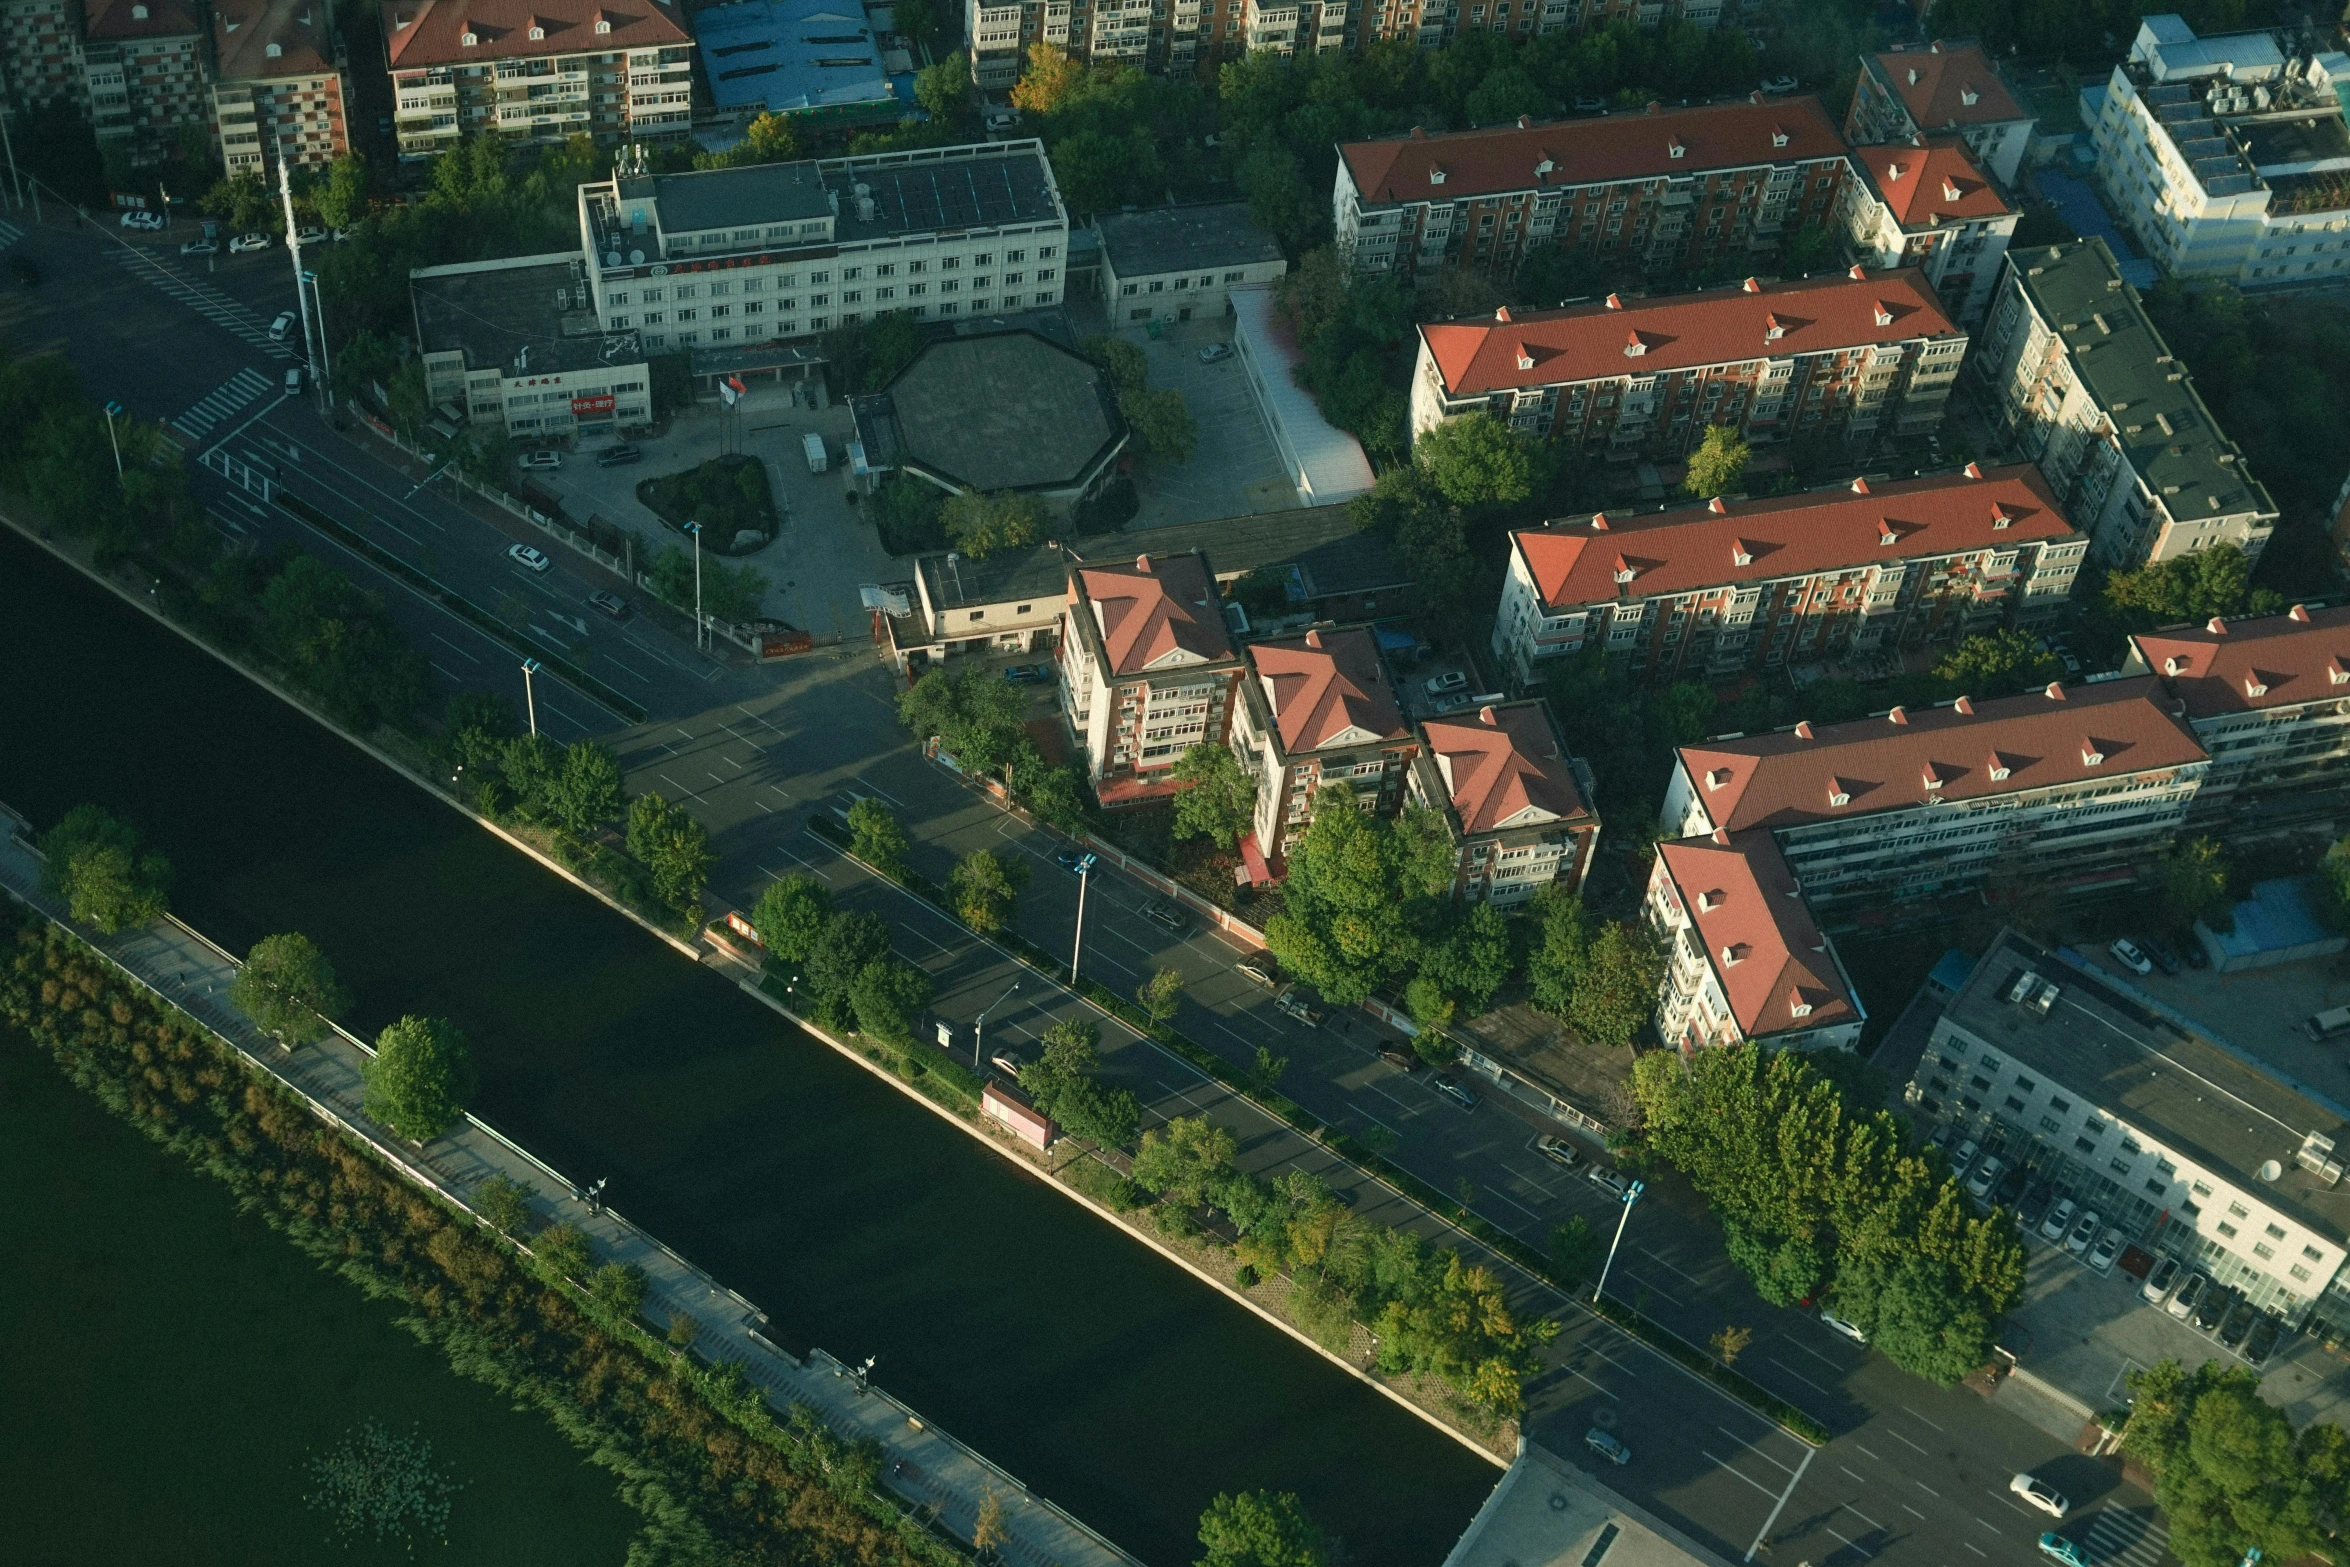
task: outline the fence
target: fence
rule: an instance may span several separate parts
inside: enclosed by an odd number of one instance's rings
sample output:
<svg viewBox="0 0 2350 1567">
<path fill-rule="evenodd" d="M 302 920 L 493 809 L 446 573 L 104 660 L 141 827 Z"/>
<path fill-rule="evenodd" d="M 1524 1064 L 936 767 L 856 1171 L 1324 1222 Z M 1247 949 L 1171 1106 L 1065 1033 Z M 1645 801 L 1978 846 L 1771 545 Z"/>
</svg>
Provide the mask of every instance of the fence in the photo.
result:
<svg viewBox="0 0 2350 1567">
<path fill-rule="evenodd" d="M 541 512 L 500 489 L 477 482 L 452 466 L 447 474 L 461 489 L 494 503 L 569 548 L 627 580 L 633 576 L 633 550 L 619 553 L 599 547 L 593 534 L 572 527 Z M 348 406 L 372 430 L 408 454 L 428 463 L 435 461 L 431 454 L 407 440 L 392 426 L 361 408 L 354 398 Z"/>
</svg>

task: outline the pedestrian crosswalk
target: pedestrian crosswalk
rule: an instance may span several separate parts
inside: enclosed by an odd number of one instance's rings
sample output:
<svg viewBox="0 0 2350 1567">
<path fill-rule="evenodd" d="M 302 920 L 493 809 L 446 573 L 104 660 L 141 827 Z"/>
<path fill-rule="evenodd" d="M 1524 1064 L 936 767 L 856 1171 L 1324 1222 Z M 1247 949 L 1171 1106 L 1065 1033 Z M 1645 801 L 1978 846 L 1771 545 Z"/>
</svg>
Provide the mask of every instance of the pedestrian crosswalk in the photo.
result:
<svg viewBox="0 0 2350 1567">
<path fill-rule="evenodd" d="M 23 237 L 24 230 L 17 225 L 0 219 L 0 249 L 4 249 L 14 244 Z"/>
<path fill-rule="evenodd" d="M 2160 1567 L 2167 1554 L 2168 1532 L 2150 1516 L 2110 1507 L 2093 1516 L 2086 1535 L 2087 1555 L 2093 1567 L 2109 1567 L 2120 1563 L 2127 1567 Z"/>
<path fill-rule="evenodd" d="M 168 263 L 134 247 L 119 244 L 111 248 L 115 260 L 133 274 L 264 353 L 285 361 L 295 358 L 294 350 L 281 342 L 273 341 L 259 319 L 249 310 L 216 289 L 186 277 Z"/>
<path fill-rule="evenodd" d="M 218 425 L 234 416 L 270 390 L 272 383 L 260 371 L 247 367 L 171 421 L 172 426 L 196 442 L 203 442 Z"/>
</svg>

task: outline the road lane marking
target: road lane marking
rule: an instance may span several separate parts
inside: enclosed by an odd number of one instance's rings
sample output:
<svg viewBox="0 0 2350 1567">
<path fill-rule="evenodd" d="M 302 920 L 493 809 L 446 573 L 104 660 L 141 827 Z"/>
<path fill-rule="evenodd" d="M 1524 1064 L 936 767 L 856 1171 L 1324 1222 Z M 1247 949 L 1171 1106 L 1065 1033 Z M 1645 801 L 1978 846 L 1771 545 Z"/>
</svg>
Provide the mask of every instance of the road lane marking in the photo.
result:
<svg viewBox="0 0 2350 1567">
<path fill-rule="evenodd" d="M 1900 1432 L 1890 1430 L 1886 1433 L 1922 1455 L 1929 1456 L 1928 1450 L 1899 1433 Z"/>
<path fill-rule="evenodd" d="M 1840 1464 L 1836 1466 L 1844 1473 L 1858 1482 L 1865 1484 L 1869 1483 L 1866 1478 L 1851 1470 L 1847 1467 Z"/>
<path fill-rule="evenodd" d="M 1809 1465 L 1819 1449 L 1807 1449 L 1798 1467 L 1785 1490 L 1781 1493 L 1744 1556 L 1744 1561 L 1751 1562 L 1761 1547 Z"/>
<path fill-rule="evenodd" d="M 1938 1431 L 1942 1431 L 1945 1429 L 1904 1403 L 1901 1407 L 1909 1414 Z"/>
<path fill-rule="evenodd" d="M 1566 1368 L 1571 1375 L 1581 1379 L 1612 1400 L 1622 1402 L 1619 1395 L 1577 1368 L 1570 1366 Z"/>
<path fill-rule="evenodd" d="M 1968 1515 L 1979 1525 L 1994 1533 L 2004 1534 L 2003 1530 L 1998 1526 L 1975 1515 Z"/>
<path fill-rule="evenodd" d="M 1856 1441 L 1852 1441 L 1848 1444 L 1873 1460 L 1883 1462 L 1880 1456 Z"/>
<path fill-rule="evenodd" d="M 1926 1519 L 1927 1515 L 1905 1503 L 1899 1505 L 1903 1506 L 1903 1510 L 1909 1512 L 1914 1516 L 1922 1520 Z"/>
<path fill-rule="evenodd" d="M 1733 1465 L 1707 1450 L 1701 1449 L 1701 1455 L 1715 1463 L 1720 1469 L 1740 1479 L 1766 1496 L 1772 1496 L 1776 1494 L 1771 1488 L 1758 1482 L 1747 1476 Z"/>
<path fill-rule="evenodd" d="M 436 632 L 431 632 L 433 638 L 468 660 L 475 663 L 481 662 L 480 657 Z"/>
<path fill-rule="evenodd" d="M 698 794 L 693 790 L 679 783 L 663 771 L 656 775 L 688 798 L 698 798 Z"/>
<path fill-rule="evenodd" d="M 1942 1495 L 1933 1488 L 1922 1481 L 1913 1479 L 1913 1483 L 1930 1494 L 1938 1498 Z"/>
<path fill-rule="evenodd" d="M 1800 1382 L 1831 1397 L 1835 1396 L 1832 1390 L 1822 1386 L 1796 1371 L 1784 1362 L 1773 1356 L 1768 1357 L 1772 1363 Z"/>
<path fill-rule="evenodd" d="M 464 681 L 458 676 L 436 662 L 432 662 L 430 667 L 444 678 L 454 684 L 463 685 Z"/>
<path fill-rule="evenodd" d="M 1961 1541 L 1964 1546 L 1978 1556 L 1987 1559 L 1987 1553 L 1974 1545 L 1971 1542 Z"/>
<path fill-rule="evenodd" d="M 1497 1189 L 1489 1189 L 1489 1194 L 1508 1204 L 1538 1223 L 1542 1222 L 1543 1216 L 1524 1206 Z"/>
<path fill-rule="evenodd" d="M 722 788 L 727 784 L 728 780 L 721 775 L 706 769 L 706 776 L 710 777 L 716 785 Z"/>
<path fill-rule="evenodd" d="M 1749 1439 L 1740 1436 L 1726 1427 L 1717 1424 L 1716 1429 L 1739 1445 L 1752 1451 L 1766 1462 L 1788 1473 L 1794 1472 L 1788 1466 L 1773 1457 Z"/>
<path fill-rule="evenodd" d="M 849 775 L 882 798 L 904 809 L 904 802 L 863 778 L 861 774 Z"/>
<path fill-rule="evenodd" d="M 1842 1507 L 1851 1512 L 1868 1524 L 1872 1529 L 1883 1530 L 1885 1526 L 1862 1512 L 1853 1503 L 1845 1502 Z"/>
<path fill-rule="evenodd" d="M 1704 1288 L 1704 1281 L 1676 1266 L 1667 1258 L 1645 1247 L 1639 1247 L 1641 1252 L 1688 1282 L 1700 1288 Z"/>
<path fill-rule="evenodd" d="M 632 668 L 600 647 L 597 652 L 603 659 L 625 674 L 641 683 L 650 684 L 650 677 Z M 676 754 L 674 747 L 666 747 L 672 755 Z"/>
</svg>

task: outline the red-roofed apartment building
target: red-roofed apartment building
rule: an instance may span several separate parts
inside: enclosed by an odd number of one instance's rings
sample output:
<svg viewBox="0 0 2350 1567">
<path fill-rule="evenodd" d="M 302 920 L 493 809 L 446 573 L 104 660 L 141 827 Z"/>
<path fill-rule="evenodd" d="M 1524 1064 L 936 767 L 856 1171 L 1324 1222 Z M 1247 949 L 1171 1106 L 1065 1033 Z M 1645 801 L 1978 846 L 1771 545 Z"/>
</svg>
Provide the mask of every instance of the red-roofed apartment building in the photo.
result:
<svg viewBox="0 0 2350 1567">
<path fill-rule="evenodd" d="M 82 0 L 0 0 L 0 93 L 22 111 L 61 103 L 86 108 L 89 83 L 81 35 L 85 24 Z"/>
<path fill-rule="evenodd" d="M 2342 786 L 2350 782 L 2350 606 L 2313 610 L 2297 605 L 2287 614 L 2230 622 L 2215 617 L 2205 625 L 2173 627 L 2133 637 L 2125 674 L 2153 673 L 2183 708 L 2185 719 L 2212 758 L 2192 813 L 2196 821 L 2230 822 L 2238 829 L 2260 833 L 2343 810 Z"/>
<path fill-rule="evenodd" d="M 1853 144 L 1908 142 L 1919 136 L 1948 132 L 1961 136 L 1980 162 L 2003 184 L 2013 186 L 2037 121 L 2004 82 L 1985 53 L 1976 43 L 1935 44 L 1864 57 L 1844 130 Z"/>
<path fill-rule="evenodd" d="M 1427 49 L 1439 48 L 1463 31 L 1488 30 L 1521 40 L 1537 34 L 1586 29 L 1620 18 L 1653 30 L 1662 19 L 1680 19 L 1709 30 L 1719 24 L 1724 0 L 1515 0 L 1473 0 L 1449 6 L 1441 0 L 1395 0 L 1394 5 L 1356 5 L 1362 21 L 1356 42 L 1358 49 L 1383 38 L 1401 38 Z"/>
<path fill-rule="evenodd" d="M 1367 626 L 1342 629 L 1316 626 L 1297 637 L 1254 643 L 1245 650 L 1249 668 L 1233 713 L 1230 744 L 1243 769 L 1257 784 L 1253 840 L 1267 860 L 1285 857 L 1327 799 L 1376 815 L 1393 816 L 1402 807 L 1407 766 L 1420 749 L 1397 703 L 1372 631 Z"/>
<path fill-rule="evenodd" d="M 1084 565 L 1071 568 L 1057 667 L 1057 693 L 1099 797 L 1106 806 L 1137 803 L 1173 792 L 1170 769 L 1183 752 L 1200 743 L 1226 743 L 1237 685 L 1246 667 L 1231 641 L 1214 575 L 1201 551 L 1158 557 L 1142 554 L 1129 566 Z"/>
<path fill-rule="evenodd" d="M 509 139 L 558 141 L 586 133 L 601 141 L 647 141 L 683 135 L 690 129 L 693 39 L 684 25 L 678 0 L 389 0 L 381 7 L 401 158 L 430 157 L 467 136 L 494 131 Z"/>
<path fill-rule="evenodd" d="M 86 0 L 84 54 L 94 131 L 102 149 L 109 143 L 125 144 L 135 165 L 159 161 L 177 145 L 185 129 L 206 126 L 210 119 L 209 78 L 202 25 L 188 0 Z"/>
<path fill-rule="evenodd" d="M 2028 863 L 2035 879 L 2078 878 L 2086 871 L 2129 865 L 2161 848 L 2184 818 L 2210 758 L 2157 679 L 2140 676 L 1975 702 L 1968 699 L 1847 722 L 1707 741 L 1679 748 L 1660 816 L 1667 835 L 1684 838 L 1767 830 L 1815 911 L 1864 904 L 1876 915 L 1893 903 L 1959 891 L 1978 882 L 1996 863 Z"/>
<path fill-rule="evenodd" d="M 1756 100 L 1541 124 L 1523 118 L 1514 126 L 1341 144 L 1333 201 L 1335 241 L 1341 261 L 1359 276 L 1393 272 L 1428 280 L 1447 264 L 1509 278 L 1527 253 L 1550 244 L 1657 269 L 1774 251 L 1782 234 L 1808 221 L 1826 222 L 1847 169 L 1845 143 L 1816 98 Z"/>
<path fill-rule="evenodd" d="M 1546 701 L 1534 698 L 1427 720 L 1421 724 L 1422 753 L 1412 764 L 1408 782 L 1413 802 L 1442 813 L 1455 847 L 1455 898 L 1513 907 L 1555 881 L 1577 890 L 1588 873 L 1600 828 L 1587 770 L 1568 754 Z"/>
<path fill-rule="evenodd" d="M 212 8 L 217 79 L 212 92 L 215 125 L 227 173 L 270 172 L 282 161 L 301 168 L 322 168 L 348 150 L 345 99 L 327 0 L 214 0 Z"/>
<path fill-rule="evenodd" d="M 2008 625 L 2035 625 L 2067 601 L 2088 543 L 2066 520 L 2036 467 L 2019 464 L 1754 499 L 1720 500 L 1658 512 L 1595 516 L 1515 533 L 1492 640 L 1493 650 L 1519 682 L 1534 681 L 1542 661 L 1600 647 L 1652 680 L 1719 680 L 1787 664 L 1953 640 Z"/>
<path fill-rule="evenodd" d="M 1496 311 L 1494 318 L 1423 324 L 1410 394 L 1414 438 L 1444 419 L 1489 411 L 1519 430 L 1612 458 L 1676 458 L 1696 446 L 1708 425 L 1730 425 L 1752 442 L 1843 432 L 1860 441 L 1884 429 L 1915 434 L 1938 426 L 1969 339 L 1949 319 L 1923 274 L 1911 268 L 1870 274 L 1858 268 L 1847 274 L 1652 298 L 1620 299 L 1541 312 Z"/>
<path fill-rule="evenodd" d="M 1859 148 L 1852 157 L 1860 176 L 1844 183 L 1836 222 L 1854 259 L 1873 267 L 1916 266 L 1925 273 L 1954 320 L 1969 327 L 1979 324 L 1992 296 L 2001 263 L 2021 214 L 1957 136 L 1932 136 L 1914 145 Z"/>
<path fill-rule="evenodd" d="M 1766 831 L 1723 833 L 1659 844 L 1643 911 L 1666 949 L 1667 966 L 1654 1019 L 1662 1040 L 1686 1053 L 1748 1041 L 1774 1048 L 1854 1049 L 1866 1014 L 1828 936 L 1816 925 L 1782 856 Z"/>
</svg>

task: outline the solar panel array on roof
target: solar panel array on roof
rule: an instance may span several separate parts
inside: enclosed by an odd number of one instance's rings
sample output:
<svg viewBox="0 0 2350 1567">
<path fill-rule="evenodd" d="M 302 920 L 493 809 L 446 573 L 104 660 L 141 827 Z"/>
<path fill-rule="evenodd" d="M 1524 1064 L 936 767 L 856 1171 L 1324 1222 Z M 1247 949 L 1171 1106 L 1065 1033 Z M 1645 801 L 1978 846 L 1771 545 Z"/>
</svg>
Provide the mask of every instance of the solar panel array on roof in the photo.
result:
<svg viewBox="0 0 2350 1567">
<path fill-rule="evenodd" d="M 841 194 L 841 228 L 847 232 L 862 227 L 888 232 L 913 232 L 983 226 L 1051 218 L 1056 211 L 1035 155 L 975 158 L 946 163 L 900 167 L 827 169 L 827 181 Z"/>
</svg>

